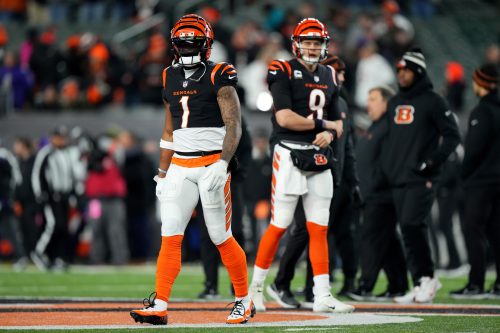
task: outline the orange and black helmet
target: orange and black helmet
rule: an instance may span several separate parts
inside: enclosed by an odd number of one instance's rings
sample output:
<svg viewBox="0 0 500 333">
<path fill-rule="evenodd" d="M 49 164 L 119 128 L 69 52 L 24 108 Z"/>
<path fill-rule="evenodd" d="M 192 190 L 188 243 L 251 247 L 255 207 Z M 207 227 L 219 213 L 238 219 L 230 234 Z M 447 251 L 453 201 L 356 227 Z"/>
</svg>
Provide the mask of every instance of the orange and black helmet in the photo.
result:
<svg viewBox="0 0 500 333">
<path fill-rule="evenodd" d="M 203 17 L 195 14 L 188 14 L 183 16 L 176 22 L 171 31 L 171 39 L 176 62 L 182 65 L 194 65 L 209 59 L 214 36 L 211 26 Z"/>
<path fill-rule="evenodd" d="M 311 61 L 307 59 L 308 56 L 303 53 L 300 45 L 301 41 L 305 39 L 313 39 L 320 40 L 322 44 L 321 48 L 321 52 L 320 59 L 313 62 L 319 62 L 326 59 L 327 55 L 328 43 L 330 39 L 328 32 L 325 26 L 318 20 L 314 18 L 306 18 L 299 22 L 295 28 L 293 33 L 291 37 L 292 43 L 292 50 L 294 54 L 297 58 L 301 58 L 309 62 Z"/>
</svg>

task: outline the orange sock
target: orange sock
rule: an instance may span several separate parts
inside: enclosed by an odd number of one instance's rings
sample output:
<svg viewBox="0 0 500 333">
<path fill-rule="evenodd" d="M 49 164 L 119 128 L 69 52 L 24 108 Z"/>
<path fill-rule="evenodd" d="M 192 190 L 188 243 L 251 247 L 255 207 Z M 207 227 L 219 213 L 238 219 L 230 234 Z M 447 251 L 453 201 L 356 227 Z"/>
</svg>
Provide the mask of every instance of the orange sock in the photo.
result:
<svg viewBox="0 0 500 333">
<path fill-rule="evenodd" d="M 156 286 L 157 298 L 168 302 L 173 284 L 181 269 L 181 246 L 184 235 L 175 235 L 173 236 L 162 237 L 162 242 L 160 251 L 158 257 L 156 271 Z"/>
<path fill-rule="evenodd" d="M 278 247 L 281 238 L 287 229 L 283 228 L 280 228 L 270 224 L 266 231 L 261 239 L 259 246 L 255 263 L 256 266 L 263 269 L 268 269 L 271 265 Z"/>
<path fill-rule="evenodd" d="M 230 279 L 233 285 L 236 297 L 244 297 L 248 295 L 248 275 L 246 257 L 245 253 L 235 239 L 232 236 L 221 244 L 217 245 L 223 263 L 228 271 Z"/>
<path fill-rule="evenodd" d="M 327 233 L 328 227 L 319 225 L 315 223 L 308 221 L 306 224 L 309 235 L 309 255 L 312 267 L 313 272 L 313 276 L 325 274 L 329 274 L 329 265 L 328 252 Z"/>
</svg>

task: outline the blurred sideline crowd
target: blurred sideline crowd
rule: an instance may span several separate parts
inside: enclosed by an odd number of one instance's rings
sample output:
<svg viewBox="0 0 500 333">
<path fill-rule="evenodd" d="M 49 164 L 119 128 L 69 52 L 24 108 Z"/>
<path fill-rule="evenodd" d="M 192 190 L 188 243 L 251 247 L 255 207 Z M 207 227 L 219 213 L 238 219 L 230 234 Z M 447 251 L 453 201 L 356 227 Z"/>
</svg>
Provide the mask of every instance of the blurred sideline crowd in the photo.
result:
<svg viewBox="0 0 500 333">
<path fill-rule="evenodd" d="M 156 173 L 158 144 L 139 137 L 130 129 L 114 130 L 93 137 L 84 129 L 58 126 L 43 138 L 17 137 L 12 147 L 0 147 L 0 258 L 13 259 L 15 270 L 23 270 L 31 260 L 40 270 L 66 270 L 71 263 L 123 265 L 132 262 L 150 261 L 158 251 L 160 226 L 153 177 Z M 18 112 L 25 110 L 90 109 L 108 105 L 133 106 L 147 104 L 161 107 L 162 69 L 172 62 L 168 35 L 161 27 L 152 30 L 140 46 L 120 51 L 98 36 L 86 31 L 62 41 L 57 38 L 57 24 L 64 16 L 55 15 L 57 5 L 64 7 L 65 1 L 26 1 L 25 13 L 0 11 L 0 90 L 11 98 L 11 103 Z M 369 135 L 367 131 L 373 120 L 366 111 L 370 89 L 382 86 L 396 87 L 395 63 L 414 43 L 416 32 L 396 1 L 367 1 L 362 2 L 373 6 L 354 15 L 347 6 L 331 5 L 328 11 L 320 14 L 312 3 L 304 2 L 292 10 L 285 10 L 266 2 L 247 1 L 250 9 L 257 7 L 265 16 L 261 22 L 248 20 L 232 30 L 224 26 L 220 11 L 212 7 L 200 7 L 199 11 L 213 26 L 216 40 L 211 61 L 227 61 L 237 65 L 240 98 L 246 111 L 270 111 L 272 104 L 265 80 L 269 63 L 275 58 L 290 59 L 290 34 L 302 17 L 317 17 L 326 22 L 332 39 L 329 52 L 345 61 L 344 96 L 351 110 L 354 142 Z M 241 167 L 233 177 L 233 233 L 253 261 L 261 235 L 269 221 L 272 171 L 267 131 L 262 127 L 249 133 L 246 128 L 237 153 Z M 460 145 L 444 165 L 443 176 L 439 185 L 430 231 L 434 260 L 438 268 L 461 272 L 466 261 L 456 240 L 461 238 L 460 224 L 463 198 L 460 172 L 463 149 Z M 140 1 L 75 1 L 81 6 L 73 10 L 81 22 L 103 19 L 130 20 L 144 8 L 137 7 Z M 452 112 L 463 113 L 465 89 L 470 88 L 470 79 L 465 77 L 463 65 L 451 60 L 443 70 L 447 87 L 437 88 L 447 99 Z M 350 267 L 355 266 L 354 275 L 349 273 L 353 290 L 360 237 L 358 233 L 362 218 L 363 199 L 351 184 L 345 204 L 349 209 L 347 231 L 351 236 L 355 249 Z M 204 224 L 195 210 L 183 244 L 184 261 L 199 260 Z M 26 39 L 18 49 L 10 47 L 7 31 L 1 25 L 2 20 L 27 20 L 34 25 L 26 31 Z M 500 65 L 500 47 L 493 45 L 484 52 L 485 62 Z M 412 13 L 431 18 L 437 10 L 431 1 L 419 1 L 423 7 Z M 154 1 L 144 2 L 151 4 L 143 17 L 155 13 Z M 95 15 L 81 13 L 87 5 L 96 10 Z M 41 16 L 32 12 L 32 7 L 49 11 Z M 334 254 L 336 267 L 343 267 L 342 260 Z M 108 14 L 117 12 L 118 17 L 112 19 Z M 105 4 L 100 10 L 92 7 Z"/>
<path fill-rule="evenodd" d="M 128 130 L 111 130 L 94 138 L 79 127 L 69 129 L 62 124 L 45 137 L 37 139 L 19 137 L 15 139 L 11 150 L 0 147 L 0 258 L 15 258 L 14 268 L 22 271 L 31 260 L 41 270 L 66 270 L 68 263 L 80 263 L 124 265 L 130 262 L 146 262 L 152 260 L 159 248 L 158 236 L 160 227 L 153 177 L 156 173 L 158 143 L 143 140 Z M 233 232 L 242 243 L 248 238 L 248 252 L 254 251 L 259 239 L 257 228 L 264 229 L 270 212 L 271 161 L 268 146 L 268 133 L 263 129 L 257 132 L 252 141 L 245 126 L 243 138 L 237 152 L 241 166 L 232 175 L 234 217 Z M 184 257 L 187 261 L 198 260 L 200 256 L 200 225 L 204 225 L 195 210 L 186 234 Z M 243 219 L 246 210 L 251 221 L 246 224 L 244 232 Z"/>
<path fill-rule="evenodd" d="M 134 39 L 132 45 L 119 45 L 87 30 L 75 33 L 62 40 L 59 31 L 71 20 L 83 24 L 120 21 L 133 23 L 143 21 L 161 9 L 159 1 L 95 1 L 13 1 L 18 5 L 17 9 L 0 8 L 0 91 L 9 98 L 8 104 L 16 110 L 34 109 L 60 110 L 91 109 L 109 105 L 130 107 L 148 104 L 161 107 L 158 91 L 161 87 L 161 70 L 173 61 L 167 25 L 159 25 Z M 266 92 L 265 79 L 267 65 L 275 58 L 290 59 L 290 35 L 295 25 L 302 17 L 317 17 L 326 23 L 333 39 L 329 52 L 343 58 L 347 66 L 346 89 L 349 93 L 348 103 L 351 107 L 365 109 L 368 88 L 381 84 L 396 85 L 393 65 L 416 39 L 414 27 L 396 1 L 345 1 L 343 5 L 329 4 L 326 11 L 320 13 L 313 3 L 303 2 L 292 8 L 274 5 L 272 1 L 256 1 L 246 0 L 244 6 L 236 2 L 231 7 L 236 14 L 243 12 L 255 13 L 258 18 L 244 18 L 235 28 L 224 23 L 223 12 L 213 7 L 200 5 L 199 13 L 210 21 L 216 36 L 211 59 L 215 62 L 226 61 L 235 64 L 239 71 L 239 81 L 246 94 L 245 106 L 249 110 L 269 111 L 271 104 Z M 464 67 L 459 63 L 451 60 L 441 74 L 446 76 L 446 86 L 440 88 L 453 104 L 455 111 L 461 111 L 463 101 Z M 439 11 L 438 1 L 419 1 L 406 9 L 415 16 L 429 18 Z M 19 46 L 9 42 L 8 30 L 3 25 L 17 20 L 26 23 L 25 38 Z M 498 46 L 492 45 L 487 54 L 489 62 L 500 61 Z"/>
</svg>

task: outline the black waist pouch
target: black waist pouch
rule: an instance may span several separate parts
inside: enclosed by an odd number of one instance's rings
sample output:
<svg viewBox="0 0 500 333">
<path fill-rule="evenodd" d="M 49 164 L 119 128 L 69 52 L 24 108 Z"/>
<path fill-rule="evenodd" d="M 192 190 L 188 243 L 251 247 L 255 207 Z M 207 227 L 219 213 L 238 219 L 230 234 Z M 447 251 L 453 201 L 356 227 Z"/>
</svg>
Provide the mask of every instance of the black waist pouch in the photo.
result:
<svg viewBox="0 0 500 333">
<path fill-rule="evenodd" d="M 290 155 L 293 163 L 298 169 L 305 171 L 315 171 L 317 172 L 326 170 L 333 169 L 335 160 L 333 150 L 331 146 L 328 146 L 324 148 L 314 149 L 316 148 L 306 149 L 294 149 L 280 142 L 279 145 L 286 149 L 290 151 Z"/>
</svg>

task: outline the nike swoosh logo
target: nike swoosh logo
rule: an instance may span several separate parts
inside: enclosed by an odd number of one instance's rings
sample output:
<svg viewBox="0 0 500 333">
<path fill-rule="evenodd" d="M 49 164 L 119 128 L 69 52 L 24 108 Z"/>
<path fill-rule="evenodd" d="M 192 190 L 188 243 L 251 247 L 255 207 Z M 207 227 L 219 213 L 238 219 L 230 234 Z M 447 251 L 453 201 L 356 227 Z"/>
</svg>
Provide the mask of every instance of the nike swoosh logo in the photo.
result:
<svg viewBox="0 0 500 333">
<path fill-rule="evenodd" d="M 273 74 L 271 75 L 276 75 L 277 73 L 277 72 L 275 69 L 274 71 L 269 71 L 269 73 Z"/>
<path fill-rule="evenodd" d="M 236 78 L 236 75 L 232 76 L 228 76 L 229 79 L 233 79 Z"/>
</svg>

